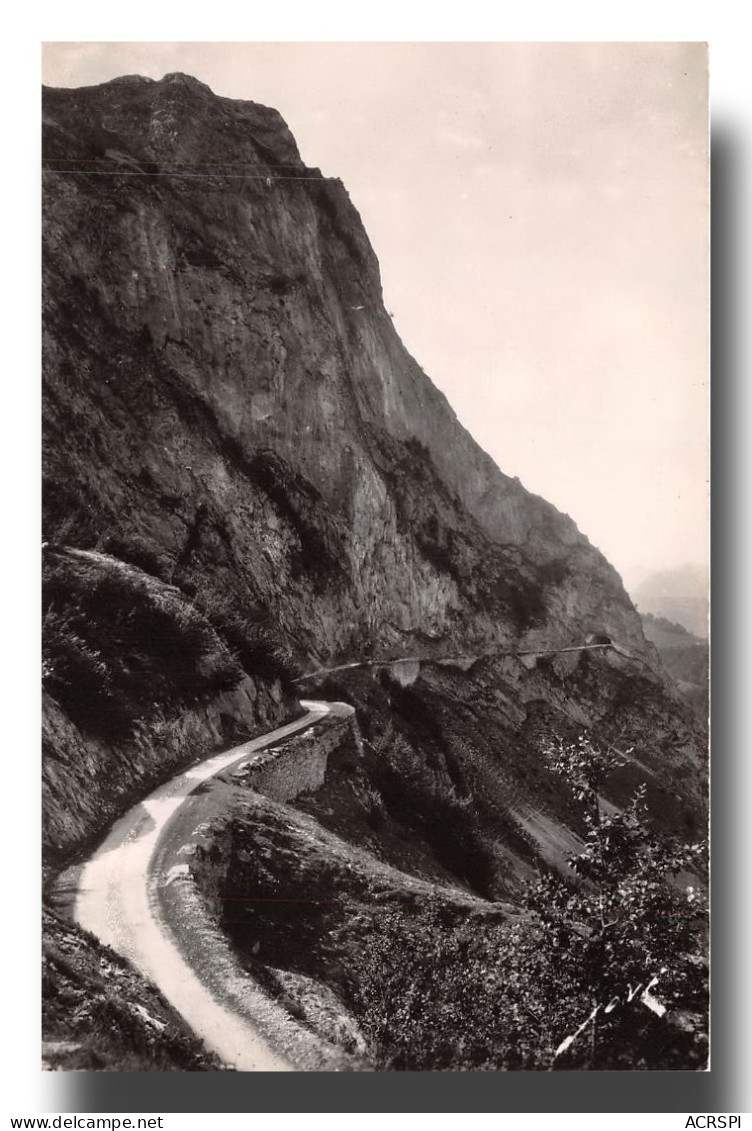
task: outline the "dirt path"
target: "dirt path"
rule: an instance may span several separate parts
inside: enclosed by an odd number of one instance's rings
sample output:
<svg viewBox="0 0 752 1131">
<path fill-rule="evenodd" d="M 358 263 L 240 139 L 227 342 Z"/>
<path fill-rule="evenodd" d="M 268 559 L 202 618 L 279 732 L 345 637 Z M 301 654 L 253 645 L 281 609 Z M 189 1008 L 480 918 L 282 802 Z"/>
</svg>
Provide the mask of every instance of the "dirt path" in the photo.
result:
<svg viewBox="0 0 752 1131">
<path fill-rule="evenodd" d="M 156 887 L 171 881 L 160 873 L 159 863 L 170 840 L 173 823 L 186 800 L 198 786 L 254 752 L 294 734 L 331 713 L 345 713 L 338 704 L 302 700 L 307 713 L 299 720 L 202 762 L 165 783 L 118 820 L 103 843 L 82 868 L 78 881 L 74 910 L 75 921 L 128 960 L 155 985 L 201 1039 L 229 1067 L 242 1071 L 290 1071 L 296 1067 L 273 1049 L 255 1025 L 251 1014 L 252 994 L 246 1011 L 238 1004 L 238 993 L 224 994 L 214 980 L 210 989 L 180 952 L 162 917 Z"/>
</svg>

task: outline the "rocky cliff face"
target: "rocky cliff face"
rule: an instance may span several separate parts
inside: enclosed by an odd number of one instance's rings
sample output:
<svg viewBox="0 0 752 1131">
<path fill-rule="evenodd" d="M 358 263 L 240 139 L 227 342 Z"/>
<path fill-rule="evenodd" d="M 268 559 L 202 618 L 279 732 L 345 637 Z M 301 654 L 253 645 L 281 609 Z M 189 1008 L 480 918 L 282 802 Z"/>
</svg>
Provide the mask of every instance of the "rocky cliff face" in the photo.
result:
<svg viewBox="0 0 752 1131">
<path fill-rule="evenodd" d="M 262 733 L 301 711 L 278 660 L 266 637 L 244 638 L 255 627 L 227 618 L 227 611 L 204 607 L 147 571 L 100 552 L 48 547 L 44 553 L 43 576 L 44 637 L 43 758 L 42 767 L 43 837 L 46 864 L 53 865 L 104 828 L 148 788 L 193 759 Z M 254 667 L 254 679 L 241 666 Z"/>
<path fill-rule="evenodd" d="M 42 775 L 45 859 L 52 864 L 103 831 L 129 804 L 141 799 L 145 790 L 162 782 L 164 778 L 199 757 L 275 727 L 289 714 L 289 705 L 281 703 L 278 687 L 275 698 L 263 684 L 257 689 L 249 678 L 241 687 L 182 711 L 178 718 L 154 718 L 143 724 L 134 736 L 115 741 L 82 732 L 53 698 L 43 696 L 43 766 Z"/>
<path fill-rule="evenodd" d="M 655 662 L 617 574 L 567 517 L 502 474 L 458 422 L 447 402 L 404 348 L 382 303 L 378 262 L 343 184 L 303 165 L 288 129 L 275 110 L 218 97 L 200 82 L 179 73 L 155 82 L 133 76 L 91 88 L 45 92 L 45 522 L 48 536 L 83 546 L 95 546 L 114 531 L 165 556 L 172 579 L 210 589 L 231 588 L 278 621 L 300 655 L 396 654 L 461 647 L 471 650 L 518 640 L 531 644 L 579 644 L 589 631 L 604 632 Z"/>
</svg>

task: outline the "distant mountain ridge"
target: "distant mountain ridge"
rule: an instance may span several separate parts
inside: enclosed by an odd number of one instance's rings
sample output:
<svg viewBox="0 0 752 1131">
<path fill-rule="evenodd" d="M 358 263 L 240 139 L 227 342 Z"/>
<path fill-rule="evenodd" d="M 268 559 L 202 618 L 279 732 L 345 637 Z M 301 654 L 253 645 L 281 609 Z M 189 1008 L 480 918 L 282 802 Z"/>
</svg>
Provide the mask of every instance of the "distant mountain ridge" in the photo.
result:
<svg viewBox="0 0 752 1131">
<path fill-rule="evenodd" d="M 664 618 L 645 613 L 642 618 L 645 635 L 657 648 L 664 666 L 685 699 L 695 707 L 703 719 L 707 721 L 709 701 L 709 648 L 707 640 L 690 632 L 681 625 L 673 623 Z"/>
<path fill-rule="evenodd" d="M 689 631 L 705 639 L 708 635 L 709 597 L 708 569 L 697 565 L 684 565 L 651 573 L 632 590 L 632 596 L 640 612 L 663 618 L 683 626 Z"/>
</svg>

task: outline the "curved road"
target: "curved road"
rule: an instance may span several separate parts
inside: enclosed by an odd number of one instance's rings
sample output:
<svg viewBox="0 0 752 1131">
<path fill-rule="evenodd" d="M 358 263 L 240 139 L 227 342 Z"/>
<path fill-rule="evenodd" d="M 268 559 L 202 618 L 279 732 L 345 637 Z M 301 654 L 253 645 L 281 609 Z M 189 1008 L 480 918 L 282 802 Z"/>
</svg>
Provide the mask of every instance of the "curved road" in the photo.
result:
<svg viewBox="0 0 752 1131">
<path fill-rule="evenodd" d="M 198 786 L 251 754 L 296 733 L 331 713 L 349 713 L 353 708 L 323 702 L 301 701 L 307 715 L 267 734 L 201 762 L 162 785 L 121 817 L 79 874 L 73 914 L 77 923 L 131 962 L 145 976 L 150 979 L 206 1045 L 228 1066 L 241 1071 L 292 1071 L 296 1066 L 273 1050 L 254 1023 L 250 1012 L 238 1011 L 236 1000 L 231 1004 L 212 993 L 177 948 L 164 921 L 157 896 L 157 887 L 171 880 L 161 875 L 159 865 L 171 826 L 183 804 Z"/>
</svg>

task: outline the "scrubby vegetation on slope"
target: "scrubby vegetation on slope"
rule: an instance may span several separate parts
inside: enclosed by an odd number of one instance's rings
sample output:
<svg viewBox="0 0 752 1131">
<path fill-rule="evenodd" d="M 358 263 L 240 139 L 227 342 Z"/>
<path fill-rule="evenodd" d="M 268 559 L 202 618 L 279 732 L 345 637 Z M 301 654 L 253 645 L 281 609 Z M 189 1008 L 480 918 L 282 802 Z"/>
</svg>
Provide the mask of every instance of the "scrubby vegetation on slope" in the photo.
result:
<svg viewBox="0 0 752 1131">
<path fill-rule="evenodd" d="M 647 781 L 650 813 L 655 825 L 682 838 L 702 838 L 705 828 L 704 796 L 699 786 L 705 766 L 689 767 L 695 724 L 689 708 L 666 724 L 660 695 L 649 680 L 628 675 L 597 653 L 584 653 L 568 663 L 543 661 L 529 670 L 518 659 L 482 658 L 467 671 L 438 664 L 423 663 L 417 682 L 404 687 L 387 672 L 345 671 L 306 687 L 314 697 L 343 699 L 355 705 L 363 739 L 362 754 L 354 746 L 331 759 L 325 791 L 300 802 L 329 828 L 403 866 L 417 852 L 426 876 L 451 875 L 483 895 L 514 897 L 536 868 L 542 852 L 546 858 L 566 844 L 572 850 L 585 829 L 578 806 L 547 765 L 540 748 L 541 740 L 553 732 L 575 740 L 585 729 L 634 752 L 609 780 L 605 796 L 611 805 L 624 806 L 641 783 Z"/>
<path fill-rule="evenodd" d="M 704 916 L 701 899 L 671 885 L 671 877 L 686 865 L 693 853 L 652 835 L 639 817 L 639 799 L 625 814 L 606 818 L 590 831 L 566 878 L 550 870 L 528 884 L 518 905 L 480 900 L 453 883 L 422 880 L 393 868 L 363 848 L 355 848 L 307 817 L 261 798 L 238 801 L 234 815 L 219 832 L 211 871 L 219 869 L 223 924 L 249 971 L 301 1022 L 331 1040 L 331 995 L 341 1003 L 340 1033 L 366 1040 L 346 1050 L 365 1056 L 368 1067 L 403 1070 L 480 1069 L 502 1070 L 702 1068 L 706 1055 L 706 970 L 702 959 Z M 669 1009 L 661 1018 L 637 997 L 654 979 L 654 998 Z M 595 1032 L 580 1039 L 576 1032 L 597 1005 Z"/>
<path fill-rule="evenodd" d="M 82 731 L 106 738 L 127 739 L 138 722 L 156 715 L 175 714 L 188 705 L 238 686 L 246 675 L 271 682 L 277 680 L 289 689 L 296 673 L 291 657 L 262 624 L 230 598 L 213 595 L 192 599 L 147 571 L 106 554 L 47 548 L 43 569 L 43 651 L 45 688 Z M 152 566 L 145 551 L 128 555 Z"/>
<path fill-rule="evenodd" d="M 370 1066 L 395 1069 L 641 1069 L 702 1068 L 706 1057 L 706 978 L 701 846 L 687 843 L 698 814 L 691 794 L 668 793 L 670 769 L 649 745 L 650 697 L 630 703 L 617 675 L 606 698 L 608 666 L 598 676 L 590 660 L 579 673 L 579 705 L 602 710 L 612 726 L 613 750 L 606 756 L 567 719 L 564 698 L 558 717 L 533 697 L 537 675 L 527 672 L 530 715 L 513 726 L 489 710 L 488 693 L 504 687 L 504 666 L 484 661 L 468 674 L 432 666 L 408 688 L 385 673 L 348 672 L 319 691 L 355 703 L 360 730 L 331 755 L 324 787 L 298 798 L 293 809 L 257 799 L 240 801 L 234 816 L 217 835 L 213 898 L 218 874 L 224 927 L 250 971 L 302 1021 L 330 1039 L 325 1009 L 316 1007 L 318 984 L 323 1000 L 340 999 L 347 1032 L 363 1033 Z M 657 975 L 668 1014 L 660 1018 L 628 991 Z M 557 1056 L 556 1049 L 597 1007 L 596 1039 L 576 1039 Z M 551 745 L 555 724 L 573 736 Z"/>
<path fill-rule="evenodd" d="M 94 734 L 126 737 L 137 720 L 161 710 L 176 710 L 199 698 L 236 687 L 244 675 L 239 663 L 198 610 L 177 591 L 136 568 L 105 555 L 73 553 L 51 549 L 44 555 L 43 626 L 44 674 L 46 688 L 81 729 Z"/>
<path fill-rule="evenodd" d="M 60 866 L 130 804 L 188 762 L 259 733 L 300 713 L 288 655 L 264 623 L 255 621 L 239 600 L 191 596 L 141 568 L 105 553 L 46 546 L 43 567 L 43 835 L 46 868 Z"/>
</svg>

